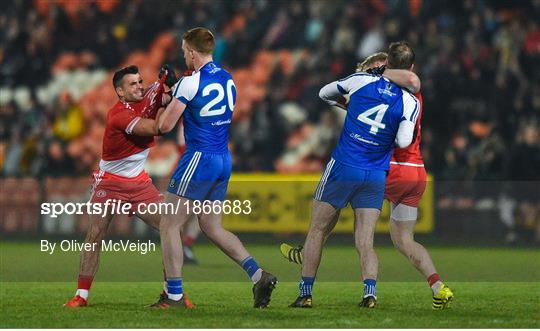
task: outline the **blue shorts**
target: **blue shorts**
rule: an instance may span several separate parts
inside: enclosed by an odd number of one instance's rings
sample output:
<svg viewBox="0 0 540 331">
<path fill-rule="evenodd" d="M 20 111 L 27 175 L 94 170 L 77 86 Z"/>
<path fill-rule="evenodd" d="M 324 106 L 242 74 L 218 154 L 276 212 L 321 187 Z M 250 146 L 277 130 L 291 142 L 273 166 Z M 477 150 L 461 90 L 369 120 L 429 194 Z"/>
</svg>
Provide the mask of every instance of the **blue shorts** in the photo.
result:
<svg viewBox="0 0 540 331">
<path fill-rule="evenodd" d="M 386 176 L 386 171 L 382 170 L 365 170 L 348 166 L 332 158 L 328 163 L 315 192 L 314 199 L 328 203 L 339 209 L 344 208 L 349 202 L 353 209 L 360 208 L 370 208 L 381 209 L 383 204 Z"/>
<path fill-rule="evenodd" d="M 167 189 L 168 192 L 193 200 L 197 200 L 224 201 L 232 167 L 231 156 L 229 152 L 216 154 L 196 151 L 186 151 L 181 158 L 175 171 L 172 176 Z"/>
</svg>

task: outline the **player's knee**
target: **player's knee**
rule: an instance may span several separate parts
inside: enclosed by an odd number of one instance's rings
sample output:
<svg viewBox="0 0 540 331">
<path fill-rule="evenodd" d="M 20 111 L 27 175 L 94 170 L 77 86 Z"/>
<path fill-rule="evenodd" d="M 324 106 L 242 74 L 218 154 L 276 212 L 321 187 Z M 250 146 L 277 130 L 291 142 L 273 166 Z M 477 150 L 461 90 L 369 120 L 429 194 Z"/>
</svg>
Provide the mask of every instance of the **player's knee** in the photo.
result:
<svg viewBox="0 0 540 331">
<path fill-rule="evenodd" d="M 356 248 L 361 252 L 366 252 L 374 249 L 373 241 L 371 240 L 366 240 L 358 239 L 360 240 L 356 240 Z"/>
<path fill-rule="evenodd" d="M 312 223 L 310 228 L 310 232 L 313 234 L 321 235 L 321 236 L 325 237 L 330 233 L 332 228 L 330 224 L 331 223 L 317 222 L 316 223 Z"/>
<path fill-rule="evenodd" d="M 214 238 L 216 235 L 218 231 L 218 227 L 217 227 L 209 222 L 206 222 L 202 220 L 199 222 L 199 226 L 201 230 L 206 236 L 210 238 Z"/>
<path fill-rule="evenodd" d="M 85 242 L 90 243 L 101 243 L 101 242 L 105 237 L 107 230 L 99 227 L 91 227 L 88 231 L 85 240 Z"/>
<path fill-rule="evenodd" d="M 407 251 L 413 241 L 413 237 L 408 233 L 391 233 L 391 238 L 393 243 L 396 248 L 403 252 L 403 251 Z"/>
</svg>

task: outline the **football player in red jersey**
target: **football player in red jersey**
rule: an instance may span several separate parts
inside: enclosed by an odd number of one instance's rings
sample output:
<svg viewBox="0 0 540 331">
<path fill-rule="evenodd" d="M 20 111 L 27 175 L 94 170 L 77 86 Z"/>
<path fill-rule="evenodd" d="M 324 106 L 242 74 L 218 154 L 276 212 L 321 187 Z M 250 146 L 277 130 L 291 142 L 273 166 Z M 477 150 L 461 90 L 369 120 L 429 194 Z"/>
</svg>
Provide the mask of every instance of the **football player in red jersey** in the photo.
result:
<svg viewBox="0 0 540 331">
<path fill-rule="evenodd" d="M 426 278 L 433 293 L 433 309 L 446 309 L 453 296 L 451 290 L 441 281 L 429 254 L 423 246 L 414 240 L 414 228 L 417 219 L 419 202 L 425 190 L 427 178 L 420 149 L 421 131 L 421 121 L 423 102 L 420 92 L 420 82 L 403 71 L 385 70 L 387 62 L 387 53 L 380 52 L 370 56 L 357 66 L 357 72 L 366 71 L 370 73 L 382 74 L 394 82 L 411 90 L 420 102 L 419 114 L 417 119 L 413 141 L 408 147 L 402 149 L 398 148 L 393 148 L 389 174 L 386 181 L 385 197 L 391 204 L 391 212 L 390 233 L 394 245 Z M 302 264 L 302 247 L 293 247 L 287 244 L 281 244 L 281 252 L 289 261 Z M 400 68 L 399 63 L 394 63 L 391 68 Z M 346 110 L 346 104 L 337 105 Z"/>
<path fill-rule="evenodd" d="M 173 86 L 177 80 L 173 70 L 168 66 L 164 66 L 160 72 L 160 79 L 144 89 L 143 80 L 136 66 L 132 65 L 116 71 L 113 77 L 113 85 L 120 100 L 108 111 L 102 149 L 102 158 L 99 164 L 99 170 L 93 174 L 94 180 L 92 187 L 91 203 L 105 204 L 112 201 L 131 204 L 131 212 L 155 229 L 159 229 L 160 214 L 139 213 L 139 205 L 162 201 L 163 197 L 143 168 L 150 149 L 155 143 L 155 136 L 159 135 L 157 120 L 161 112 L 161 108 L 170 102 L 171 96 L 165 92 L 165 86 Z M 89 214 L 90 223 L 85 242 L 92 244 L 92 250 L 81 250 L 81 257 L 78 281 L 78 288 L 74 297 L 65 304 L 66 307 L 79 307 L 87 305 L 89 292 L 95 274 L 98 268 L 102 241 L 115 214 L 108 211 L 102 215 Z"/>
</svg>

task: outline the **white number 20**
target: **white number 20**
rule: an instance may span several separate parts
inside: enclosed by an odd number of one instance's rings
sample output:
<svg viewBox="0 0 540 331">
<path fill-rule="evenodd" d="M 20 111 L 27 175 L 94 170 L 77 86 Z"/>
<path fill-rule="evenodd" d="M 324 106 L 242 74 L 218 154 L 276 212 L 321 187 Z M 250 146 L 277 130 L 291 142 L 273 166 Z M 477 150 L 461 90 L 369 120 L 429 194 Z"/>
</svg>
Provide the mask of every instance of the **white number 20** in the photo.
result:
<svg viewBox="0 0 540 331">
<path fill-rule="evenodd" d="M 379 129 L 384 129 L 386 125 L 381 122 L 389 106 L 385 104 L 381 104 L 369 109 L 358 115 L 357 119 L 364 123 L 370 125 L 370 133 L 376 135 Z M 374 120 L 368 117 L 375 113 L 377 114 Z"/>
<path fill-rule="evenodd" d="M 209 96 L 212 91 L 217 91 L 217 96 L 206 104 L 201 110 L 200 115 L 201 117 L 216 116 L 225 113 L 226 105 L 224 105 L 216 109 L 211 109 L 212 107 L 221 102 L 224 98 L 224 89 L 222 85 L 218 83 L 213 83 L 208 85 L 203 89 L 202 94 L 203 97 Z M 236 89 L 232 80 L 229 79 L 226 84 L 227 96 L 227 100 L 229 108 L 234 112 L 233 88 Z"/>
</svg>

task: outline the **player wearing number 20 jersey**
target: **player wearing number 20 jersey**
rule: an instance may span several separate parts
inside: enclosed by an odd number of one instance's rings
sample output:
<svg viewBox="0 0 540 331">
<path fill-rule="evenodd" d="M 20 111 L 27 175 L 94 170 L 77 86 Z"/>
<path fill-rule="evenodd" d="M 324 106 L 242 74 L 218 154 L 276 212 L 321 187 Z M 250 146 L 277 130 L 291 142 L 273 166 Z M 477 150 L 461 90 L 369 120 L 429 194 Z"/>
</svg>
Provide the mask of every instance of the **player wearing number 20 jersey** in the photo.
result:
<svg viewBox="0 0 540 331">
<path fill-rule="evenodd" d="M 365 73 L 357 73 L 329 84 L 322 88 L 319 96 L 329 104 L 335 104 L 335 96 L 339 94 L 349 94 L 350 100 L 347 109 L 347 113 L 341 136 L 323 175 L 315 193 L 315 199 L 327 202 L 338 208 L 343 208 L 350 202 L 353 208 L 372 208 L 381 209 L 384 196 L 385 177 L 389 168 L 392 149 L 396 143 L 399 147 L 406 147 L 411 141 L 415 123 L 418 115 L 419 107 L 418 101 L 414 96 L 386 78 Z"/>
<path fill-rule="evenodd" d="M 224 200 L 232 166 L 230 153 L 228 149 L 228 132 L 232 119 L 232 114 L 236 100 L 236 90 L 232 77 L 229 73 L 214 62 L 209 62 L 192 75 L 185 77 L 173 87 L 173 96 L 186 105 L 183 122 L 185 139 L 187 148 L 171 178 L 168 188 L 168 192 L 193 200 Z"/>
</svg>

